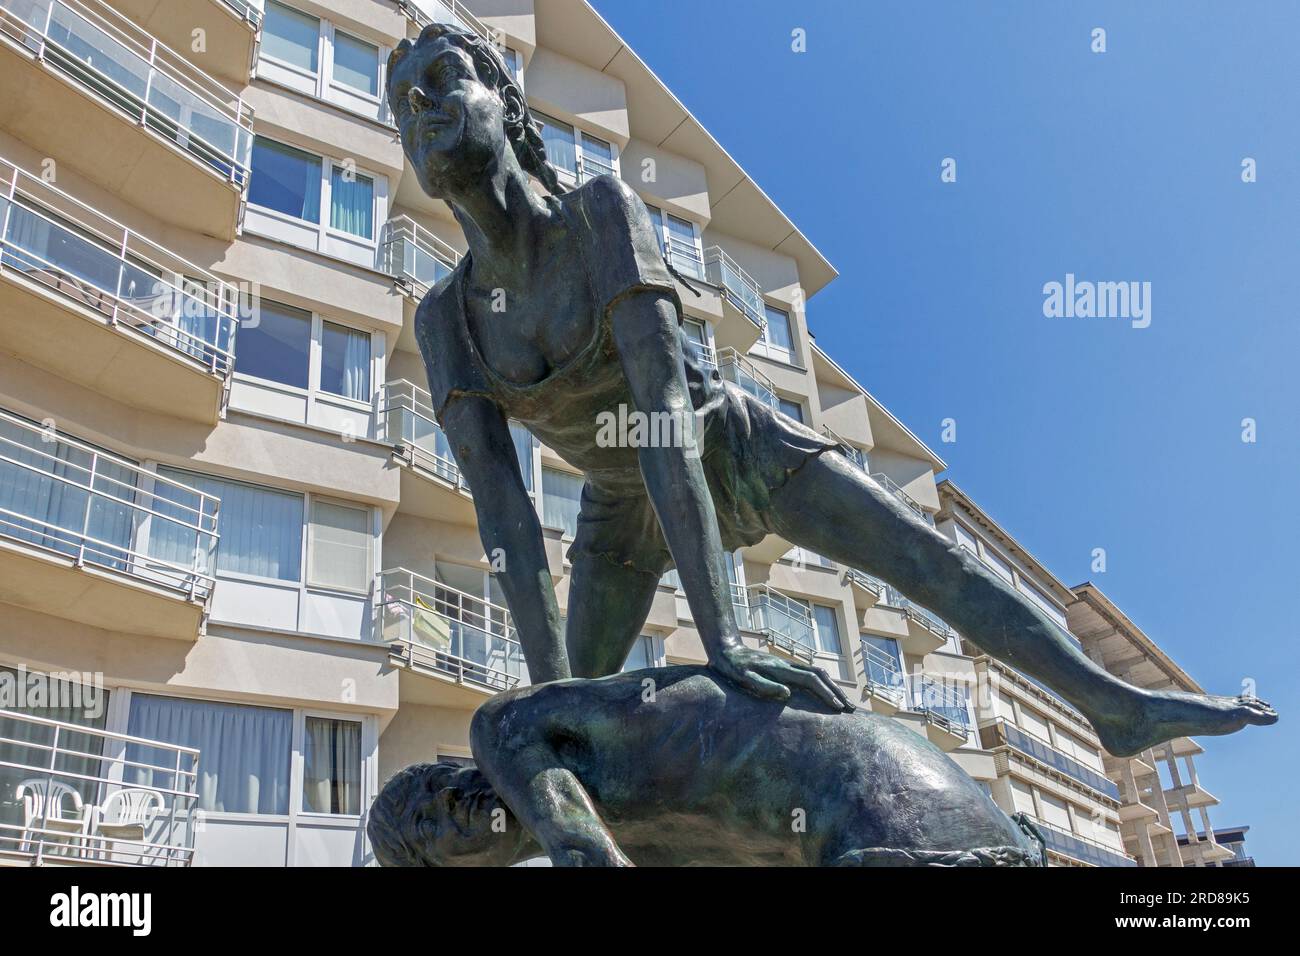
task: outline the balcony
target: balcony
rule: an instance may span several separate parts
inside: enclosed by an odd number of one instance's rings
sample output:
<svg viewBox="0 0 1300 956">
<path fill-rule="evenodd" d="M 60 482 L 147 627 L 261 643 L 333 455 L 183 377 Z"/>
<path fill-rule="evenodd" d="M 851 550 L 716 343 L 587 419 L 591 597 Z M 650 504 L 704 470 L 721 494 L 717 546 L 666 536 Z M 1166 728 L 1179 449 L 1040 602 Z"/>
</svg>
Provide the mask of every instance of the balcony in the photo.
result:
<svg viewBox="0 0 1300 956">
<path fill-rule="evenodd" d="M 852 464 L 865 474 L 871 475 L 866 452 L 842 438 L 828 426 L 823 425 L 822 430 L 823 434 L 838 445 L 839 449 Z"/>
<path fill-rule="evenodd" d="M 871 575 L 853 568 L 845 568 L 845 579 L 854 591 L 855 604 L 859 612 L 864 612 L 874 606 L 882 597 L 888 587 L 883 581 Z"/>
<path fill-rule="evenodd" d="M 924 716 L 926 720 L 926 733 L 930 741 L 946 751 L 954 749 L 966 743 L 971 731 L 966 697 L 947 686 L 928 677 L 916 675 L 911 680 L 911 699 L 909 709 Z"/>
<path fill-rule="evenodd" d="M 902 613 L 906 622 L 907 634 L 899 638 L 900 646 L 906 654 L 923 656 L 946 645 L 954 633 L 947 623 L 932 612 L 916 604 L 890 585 L 885 584 L 881 604 L 896 609 Z"/>
<path fill-rule="evenodd" d="M 421 29 L 435 22 L 450 24 L 470 31 L 477 34 L 485 40 L 493 43 L 493 35 L 491 30 L 471 12 L 461 0 L 396 0 L 398 6 L 417 27 Z"/>
<path fill-rule="evenodd" d="M 262 7 L 249 0 L 107 0 L 108 3 L 173 49 L 190 51 L 191 59 L 205 71 L 240 85 L 248 83 L 263 17 Z M 196 52 L 193 48 L 193 29 L 204 30 L 205 50 Z"/>
<path fill-rule="evenodd" d="M 189 866 L 193 860 L 193 840 L 198 814 L 198 750 L 7 710 L 0 710 L 0 865 L 51 865 L 136 867 L 155 866 Z"/>
<path fill-rule="evenodd" d="M 723 379 L 731 382 L 772 409 L 778 409 L 779 405 L 774 385 L 771 380 L 747 359 L 733 348 L 727 347 L 716 349 L 709 346 L 695 345 L 695 351 L 703 364 L 717 369 Z"/>
<path fill-rule="evenodd" d="M 1036 818 L 1032 820 L 1042 835 L 1048 850 L 1075 861 L 1094 866 L 1105 867 L 1133 867 L 1137 865 L 1136 860 L 1120 851 L 1092 839 L 1076 834 Z"/>
<path fill-rule="evenodd" d="M 689 279 L 706 280 L 704 261 L 696 242 L 670 232 L 666 243 L 662 243 L 662 250 L 665 258 L 677 272 Z"/>
<path fill-rule="evenodd" d="M 425 296 L 433 285 L 450 274 L 456 268 L 460 257 L 456 250 L 406 215 L 392 219 L 387 223 L 380 247 L 380 269 L 398 280 L 400 286 L 416 304 Z"/>
<path fill-rule="evenodd" d="M 448 439 L 436 420 L 429 393 L 406 379 L 384 384 L 381 394 L 380 419 L 385 440 L 394 445 L 396 459 L 403 465 L 400 490 L 402 511 L 425 517 L 471 525 L 476 520 L 467 482 L 456 461 Z"/>
<path fill-rule="evenodd" d="M 883 473 L 873 473 L 869 476 L 878 483 L 888 492 L 897 498 L 910 508 L 915 514 L 933 528 L 935 524 L 933 516 L 922 508 L 920 504 L 890 477 Z"/>
<path fill-rule="evenodd" d="M 733 584 L 733 598 L 738 624 L 741 628 L 759 635 L 770 647 L 794 659 L 811 663 L 816 655 L 812 614 L 806 605 L 766 585 L 755 585 L 745 589 Z"/>
<path fill-rule="evenodd" d="M 755 280 L 746 272 L 719 246 L 712 246 L 704 252 L 704 267 L 706 279 L 720 290 L 724 304 L 724 322 L 715 330 L 720 343 L 744 353 L 757 341 L 766 325 L 766 312 L 761 290 Z M 743 321 L 728 321 L 728 310 Z"/>
<path fill-rule="evenodd" d="M 0 104 L 0 126 L 20 127 L 29 146 L 70 167 L 135 207 L 165 223 L 230 241 L 235 238 L 243 194 L 248 181 L 252 133 L 252 113 L 240 97 L 98 0 L 0 0 L 0 86 L 6 94 Z"/>
<path fill-rule="evenodd" d="M 409 669 L 492 693 L 507 690 L 527 680 L 523 654 L 508 609 L 400 567 L 381 574 L 380 634 L 389 647 L 391 659 Z"/>
<path fill-rule="evenodd" d="M 194 640 L 201 631 L 214 584 L 212 571 L 216 552 L 219 500 L 10 413 L 0 411 L 0 601 L 112 631 Z"/>
<path fill-rule="evenodd" d="M 1099 772 L 1088 767 L 1054 747 L 1051 743 L 1025 730 L 1007 722 L 1003 717 L 979 728 L 983 748 L 991 750 L 1000 747 L 1010 747 L 1025 756 L 1117 802 L 1121 799 L 1120 790 L 1117 784 Z"/>
<path fill-rule="evenodd" d="M 0 158 L 0 347 L 19 358 L 129 406 L 208 425 L 218 422 L 230 382 L 237 325 L 233 289 L 219 279 L 144 238 L 37 177 Z"/>
<path fill-rule="evenodd" d="M 862 646 L 863 671 L 860 679 L 867 692 L 876 701 L 872 708 L 890 714 L 907 709 L 909 696 L 906 676 L 901 670 L 896 659 L 873 645 L 863 642 Z"/>
</svg>

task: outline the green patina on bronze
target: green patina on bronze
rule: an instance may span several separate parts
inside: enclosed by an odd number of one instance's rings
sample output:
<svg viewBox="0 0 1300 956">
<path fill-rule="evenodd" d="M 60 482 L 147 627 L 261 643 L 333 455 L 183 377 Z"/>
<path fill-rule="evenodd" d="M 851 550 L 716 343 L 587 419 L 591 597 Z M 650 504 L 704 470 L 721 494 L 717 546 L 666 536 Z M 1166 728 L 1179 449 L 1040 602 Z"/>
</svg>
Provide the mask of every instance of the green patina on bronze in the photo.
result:
<svg viewBox="0 0 1300 956">
<path fill-rule="evenodd" d="M 432 289 L 418 308 L 415 329 L 438 419 L 475 494 L 479 530 L 487 553 L 505 555 L 499 575 L 534 683 L 615 673 L 640 634 L 663 571 L 676 567 L 713 672 L 747 694 L 780 703 L 802 689 L 834 712 L 854 707 L 824 671 L 743 646 L 732 607 L 723 551 L 756 542 L 769 533 L 881 578 L 940 615 L 985 652 L 1045 682 L 1087 716 L 1110 753 L 1127 756 L 1175 736 L 1230 733 L 1248 724 L 1273 723 L 1277 715 L 1260 700 L 1135 689 L 1094 664 L 1053 620 L 974 557 L 931 528 L 847 459 L 832 442 L 755 400 L 694 360 L 681 327 L 681 302 L 643 203 L 626 184 L 612 176 L 595 177 L 571 192 L 563 192 L 524 101 L 496 51 L 477 36 L 437 23 L 397 48 L 389 64 L 388 93 L 408 157 L 426 194 L 449 202 L 470 248 L 455 272 Z M 538 518 L 522 481 L 508 428 L 513 417 L 587 476 L 572 560 L 567 632 L 562 630 Z M 629 408 L 648 415 L 671 415 L 699 426 L 687 443 L 650 447 L 601 442 L 598 422 Z M 550 195 L 536 192 L 529 175 L 538 177 Z"/>
</svg>

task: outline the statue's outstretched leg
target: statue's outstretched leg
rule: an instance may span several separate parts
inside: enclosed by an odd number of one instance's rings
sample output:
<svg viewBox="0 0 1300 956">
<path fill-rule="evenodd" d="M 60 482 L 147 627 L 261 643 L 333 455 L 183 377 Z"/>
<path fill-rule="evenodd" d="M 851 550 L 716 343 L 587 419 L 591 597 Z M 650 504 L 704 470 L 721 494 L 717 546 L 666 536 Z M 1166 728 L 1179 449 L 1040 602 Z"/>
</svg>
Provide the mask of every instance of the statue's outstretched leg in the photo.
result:
<svg viewBox="0 0 1300 956">
<path fill-rule="evenodd" d="M 566 631 L 566 641 L 571 672 L 574 677 L 595 678 L 618 672 L 624 664 L 633 645 L 642 632 L 661 576 L 617 564 L 602 556 L 579 555 L 575 560 L 571 574 Z"/>
<path fill-rule="evenodd" d="M 771 521 L 787 540 L 887 581 L 920 604 L 933 610 L 988 654 L 1045 682 L 1090 719 L 1107 750 L 1118 757 L 1130 755 L 1177 736 L 1232 733 L 1248 724 L 1271 724 L 1278 716 L 1261 700 L 1138 689 L 1095 665 L 1056 623 L 979 560 L 932 528 L 840 454 L 830 452 L 811 459 L 772 495 Z"/>
</svg>

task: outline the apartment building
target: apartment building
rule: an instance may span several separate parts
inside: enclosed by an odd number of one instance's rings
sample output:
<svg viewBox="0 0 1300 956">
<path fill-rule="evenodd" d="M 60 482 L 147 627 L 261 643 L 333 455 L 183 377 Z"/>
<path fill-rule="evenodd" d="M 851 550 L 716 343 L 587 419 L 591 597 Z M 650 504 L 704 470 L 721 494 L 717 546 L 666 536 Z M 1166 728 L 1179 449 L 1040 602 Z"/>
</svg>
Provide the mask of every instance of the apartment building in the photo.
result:
<svg viewBox="0 0 1300 956">
<path fill-rule="evenodd" d="M 805 306 L 836 274 L 831 264 L 584 0 L 0 0 L 0 441 L 0 863 L 366 865 L 364 813 L 385 778 L 415 760 L 469 761 L 468 721 L 483 700 L 528 679 L 513 624 L 477 534 L 473 494 L 433 416 L 411 327 L 416 304 L 466 248 L 449 208 L 419 190 L 382 97 L 387 52 L 433 20 L 456 22 L 499 44 L 543 129 L 548 156 L 567 186 L 604 173 L 621 177 L 646 200 L 667 257 L 699 293 L 681 296 L 698 353 L 739 387 L 834 438 L 865 472 L 956 541 L 963 525 L 1061 611 L 1071 594 L 939 494 L 943 461 L 814 342 Z M 1120 803 L 1006 737 L 1037 735 L 1095 771 L 1087 725 L 1033 682 L 1012 679 L 1003 708 L 977 720 L 975 688 L 996 666 L 970 653 L 948 624 L 882 582 L 771 537 L 728 558 L 734 602 L 747 644 L 823 666 L 863 706 L 891 715 L 948 752 L 1010 809 L 1029 808 L 1046 823 L 1102 819 L 1087 836 L 1122 856 Z M 561 611 L 568 602 L 567 546 L 574 530 L 582 481 L 570 466 L 521 427 L 512 428 L 522 472 L 539 514 Z M 677 580 L 663 579 L 628 668 L 706 658 Z"/>
</svg>

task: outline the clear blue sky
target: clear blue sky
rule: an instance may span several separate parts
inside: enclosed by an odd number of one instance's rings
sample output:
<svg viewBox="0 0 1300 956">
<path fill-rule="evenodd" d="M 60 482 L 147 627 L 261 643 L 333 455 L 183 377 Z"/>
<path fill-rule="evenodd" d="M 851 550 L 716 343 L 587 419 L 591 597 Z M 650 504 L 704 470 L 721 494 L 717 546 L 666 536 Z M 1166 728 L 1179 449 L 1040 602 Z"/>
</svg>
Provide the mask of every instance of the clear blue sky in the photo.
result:
<svg viewBox="0 0 1300 956">
<path fill-rule="evenodd" d="M 1300 5 L 1289 2 L 915 2 L 731 0 L 593 0 L 598 9 L 840 271 L 841 276 L 809 302 L 808 319 L 817 341 L 949 463 L 952 478 L 1068 585 L 1092 579 L 1209 691 L 1236 693 L 1246 678 L 1283 713 L 1278 726 L 1203 740 L 1202 779 L 1223 803 L 1210 812 L 1216 826 L 1251 824 L 1248 846 L 1261 864 L 1300 864 L 1300 837 L 1295 826 L 1300 688 L 1296 664 L 1300 457 L 1300 224 Z M 1150 281 L 1152 324 L 1143 330 L 1117 319 L 1045 318 L 1042 286 L 1067 274 L 1096 281 Z M 1107 573 L 1090 571 L 1092 548 L 1106 548 Z M 943 158 L 957 159 L 957 182 L 940 183 Z M 1089 50 L 1094 27 L 1106 28 L 1107 53 Z M 957 419 L 957 442 L 942 444 L 940 422 Z M 1257 183 L 1240 180 L 1244 157 L 1257 160 Z M 1241 420 L 1257 420 L 1257 442 L 1243 444 Z M 807 53 L 791 52 L 794 28 L 806 30 Z"/>
</svg>

